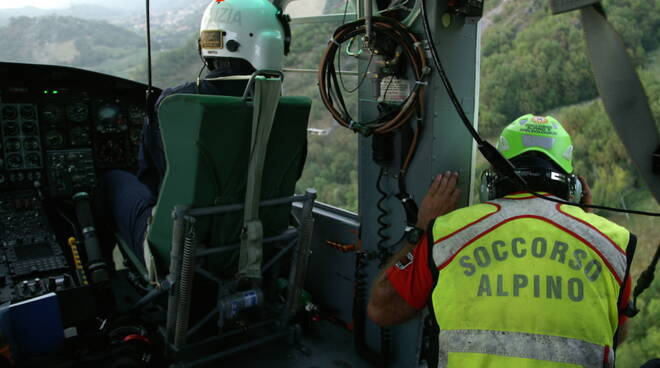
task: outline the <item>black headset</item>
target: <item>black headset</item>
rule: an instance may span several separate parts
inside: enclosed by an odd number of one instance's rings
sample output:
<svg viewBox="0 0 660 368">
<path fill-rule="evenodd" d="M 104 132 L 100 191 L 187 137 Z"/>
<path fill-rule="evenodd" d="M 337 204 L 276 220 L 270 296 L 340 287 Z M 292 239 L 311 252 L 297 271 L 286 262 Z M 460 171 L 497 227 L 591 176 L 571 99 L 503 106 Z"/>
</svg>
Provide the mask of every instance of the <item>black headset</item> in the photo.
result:
<svg viewBox="0 0 660 368">
<path fill-rule="evenodd" d="M 545 157 L 535 153 L 528 153 L 521 156 L 515 157 L 510 160 L 515 167 L 514 170 L 517 174 L 524 178 L 530 188 L 539 191 L 547 192 L 574 203 L 579 203 L 582 196 L 582 184 L 576 175 L 565 173 Z M 481 176 L 480 195 L 481 201 L 493 200 L 518 191 L 525 190 L 519 186 L 518 182 L 492 169 L 485 169 Z"/>
</svg>

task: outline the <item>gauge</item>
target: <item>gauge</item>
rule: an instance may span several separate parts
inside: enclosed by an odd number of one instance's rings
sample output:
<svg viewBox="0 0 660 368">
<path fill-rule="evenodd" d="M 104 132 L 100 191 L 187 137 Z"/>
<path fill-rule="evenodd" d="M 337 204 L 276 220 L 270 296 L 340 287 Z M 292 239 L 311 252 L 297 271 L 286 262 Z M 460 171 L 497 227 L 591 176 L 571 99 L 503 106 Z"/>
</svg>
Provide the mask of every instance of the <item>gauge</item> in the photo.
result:
<svg viewBox="0 0 660 368">
<path fill-rule="evenodd" d="M 27 135 L 33 135 L 37 133 L 36 124 L 33 122 L 24 122 L 22 126 L 22 132 Z"/>
<path fill-rule="evenodd" d="M 48 146 L 51 147 L 56 147 L 61 146 L 64 142 L 64 136 L 57 130 L 51 130 L 46 133 L 46 141 Z"/>
<path fill-rule="evenodd" d="M 22 118 L 27 120 L 31 120 L 35 118 L 35 111 L 33 107 L 29 105 L 25 105 L 27 106 L 23 106 L 20 110 L 21 116 Z"/>
<path fill-rule="evenodd" d="M 8 136 L 10 136 L 17 135 L 19 130 L 18 128 L 18 124 L 15 122 L 7 122 L 3 127 L 3 133 Z"/>
<path fill-rule="evenodd" d="M 120 112 L 119 107 L 111 103 L 101 104 L 96 113 L 96 130 L 102 133 L 114 133 L 122 131 L 127 128 L 123 117 Z"/>
<path fill-rule="evenodd" d="M 132 128 L 131 130 L 130 137 L 131 143 L 135 145 L 139 145 L 140 144 L 141 136 L 141 129 L 139 128 Z"/>
<path fill-rule="evenodd" d="M 140 107 L 135 105 L 133 105 L 129 107 L 129 118 L 131 123 L 136 125 L 140 125 L 143 124 L 146 113 L 143 108 Z"/>
<path fill-rule="evenodd" d="M 2 120 L 11 120 L 16 119 L 17 115 L 17 111 L 15 107 L 13 106 L 5 106 L 2 110 L 1 116 L 2 115 Z"/>
<path fill-rule="evenodd" d="M 32 151 L 39 150 L 39 143 L 37 139 L 33 138 L 26 138 L 25 140 L 24 138 L 23 145 L 24 149 L 27 150 Z"/>
<path fill-rule="evenodd" d="M 10 169 L 14 169 L 21 168 L 23 162 L 22 157 L 18 154 L 12 154 L 7 157 L 7 167 Z"/>
<path fill-rule="evenodd" d="M 61 122 L 63 116 L 63 112 L 61 108 L 53 104 L 50 104 L 45 106 L 42 113 L 43 115 L 43 120 L 47 123 L 52 124 L 56 124 Z"/>
<path fill-rule="evenodd" d="M 41 162 L 40 163 L 40 158 L 39 154 L 35 153 L 31 153 L 27 155 L 26 156 L 26 163 L 28 166 L 35 167 L 39 167 Z"/>
<path fill-rule="evenodd" d="M 83 145 L 87 145 L 91 144 L 90 137 L 89 127 L 76 127 L 71 130 L 70 135 L 70 141 L 71 145 L 76 145 L 78 146 Z"/>
<path fill-rule="evenodd" d="M 85 121 L 88 119 L 89 111 L 87 104 L 78 102 L 80 103 L 75 103 L 67 106 L 66 110 L 68 119 L 74 123 L 80 123 Z"/>
<path fill-rule="evenodd" d="M 5 142 L 5 145 L 7 152 L 13 152 L 20 151 L 21 147 L 21 142 L 17 139 L 10 139 Z"/>
<path fill-rule="evenodd" d="M 99 153 L 101 160 L 107 163 L 119 163 L 124 161 L 124 150 L 122 146 L 112 141 L 108 141 L 100 148 Z"/>
</svg>

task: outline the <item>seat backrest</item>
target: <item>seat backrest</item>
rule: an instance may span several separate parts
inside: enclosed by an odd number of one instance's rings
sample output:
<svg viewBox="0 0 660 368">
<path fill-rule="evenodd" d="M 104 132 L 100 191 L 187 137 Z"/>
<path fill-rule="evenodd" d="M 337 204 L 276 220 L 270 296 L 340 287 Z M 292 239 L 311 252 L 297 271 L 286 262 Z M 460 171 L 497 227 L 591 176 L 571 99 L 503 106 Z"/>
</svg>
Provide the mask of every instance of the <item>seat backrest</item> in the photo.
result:
<svg viewBox="0 0 660 368">
<path fill-rule="evenodd" d="M 169 264 L 172 229 L 172 211 L 175 205 L 185 205 L 194 208 L 243 203 L 245 199 L 247 172 L 251 143 L 253 103 L 238 97 L 201 95 L 176 94 L 166 98 L 160 105 L 159 115 L 166 159 L 168 164 L 147 238 L 158 265 L 162 268 Z M 305 97 L 282 97 L 278 106 L 266 153 L 260 200 L 289 196 L 293 194 L 305 161 L 307 145 L 307 129 L 311 100 Z M 244 212 L 240 211 L 199 218 L 196 224 L 197 243 L 208 246 L 239 244 Z M 264 230 L 264 238 L 285 231 L 289 223 L 290 204 L 261 208 L 260 215 Z M 236 270 L 238 253 L 234 252 L 206 260 L 208 268 L 215 271 L 229 274 Z"/>
</svg>

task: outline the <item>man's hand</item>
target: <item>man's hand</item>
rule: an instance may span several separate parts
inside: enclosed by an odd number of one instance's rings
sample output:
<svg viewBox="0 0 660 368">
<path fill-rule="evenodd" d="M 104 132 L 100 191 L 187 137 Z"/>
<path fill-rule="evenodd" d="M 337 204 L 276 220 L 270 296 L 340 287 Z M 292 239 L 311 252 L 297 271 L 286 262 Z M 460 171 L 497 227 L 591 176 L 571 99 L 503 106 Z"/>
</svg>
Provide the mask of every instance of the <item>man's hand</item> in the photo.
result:
<svg viewBox="0 0 660 368">
<path fill-rule="evenodd" d="M 589 186 L 585 177 L 583 176 L 578 176 L 579 181 L 580 180 L 582 187 L 582 191 L 581 195 L 580 204 L 590 205 L 593 203 L 592 200 L 591 188 Z M 585 207 L 587 208 L 582 208 L 587 212 L 592 213 L 593 209 L 589 207 Z"/>
<path fill-rule="evenodd" d="M 460 189 L 456 188 L 458 177 L 458 172 L 453 173 L 448 171 L 446 173 L 437 175 L 430 187 L 419 208 L 417 226 L 422 229 L 426 229 L 430 221 L 455 209 L 460 195 Z"/>
</svg>

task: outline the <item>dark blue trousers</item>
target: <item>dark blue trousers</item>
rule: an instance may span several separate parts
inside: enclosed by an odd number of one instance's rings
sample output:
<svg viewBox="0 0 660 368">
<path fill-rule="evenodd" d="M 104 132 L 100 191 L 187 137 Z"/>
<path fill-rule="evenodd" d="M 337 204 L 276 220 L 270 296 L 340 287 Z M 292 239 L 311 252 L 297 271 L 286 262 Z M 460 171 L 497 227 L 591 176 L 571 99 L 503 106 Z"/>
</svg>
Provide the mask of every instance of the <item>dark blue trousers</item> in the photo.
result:
<svg viewBox="0 0 660 368">
<path fill-rule="evenodd" d="M 112 170 L 101 176 L 98 194 L 99 214 L 102 221 L 111 224 L 118 233 L 140 259 L 144 263 L 143 243 L 148 219 L 157 199 L 146 185 L 139 181 L 135 175 L 121 170 Z"/>
</svg>

